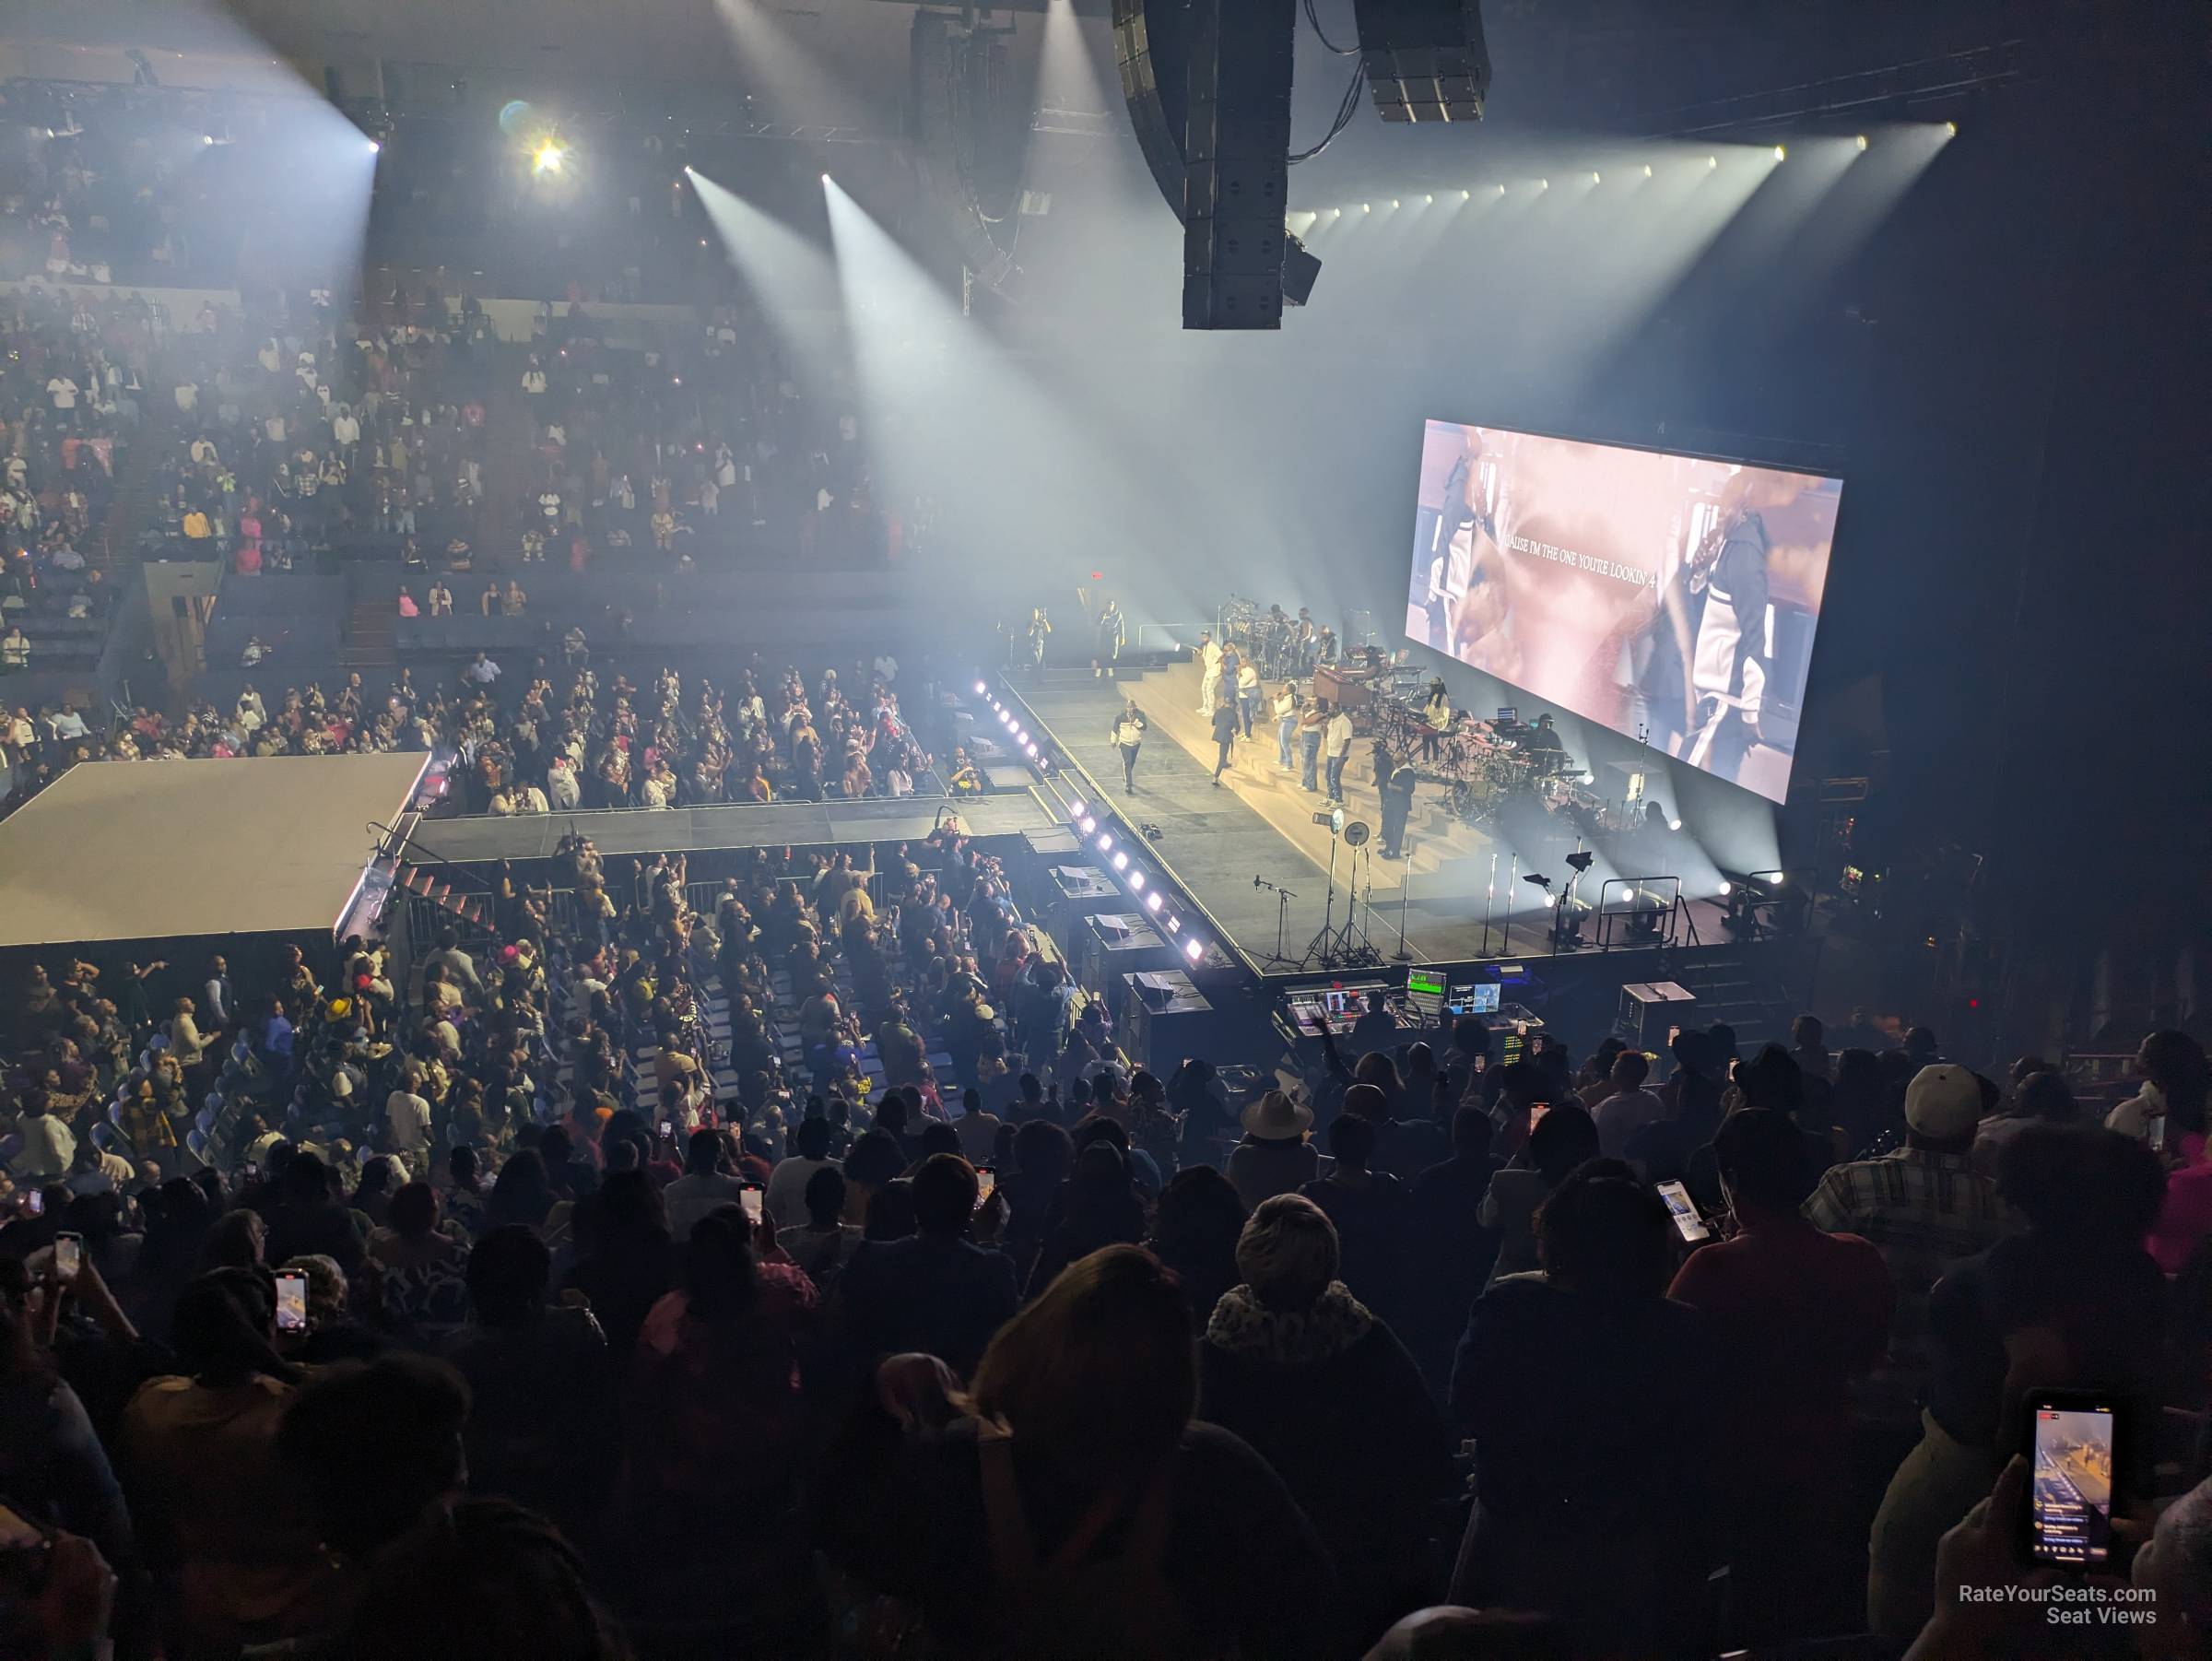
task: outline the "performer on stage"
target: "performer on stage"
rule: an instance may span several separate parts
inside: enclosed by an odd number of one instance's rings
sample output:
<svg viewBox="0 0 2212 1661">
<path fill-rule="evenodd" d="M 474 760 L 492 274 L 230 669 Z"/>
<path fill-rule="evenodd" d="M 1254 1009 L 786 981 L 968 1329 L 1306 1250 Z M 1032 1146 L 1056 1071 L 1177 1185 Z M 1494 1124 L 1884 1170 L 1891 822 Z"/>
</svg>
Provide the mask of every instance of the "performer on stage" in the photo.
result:
<svg viewBox="0 0 2212 1661">
<path fill-rule="evenodd" d="M 1301 770 L 1300 787 L 1311 794 L 1319 790 L 1319 762 L 1328 718 L 1328 709 L 1326 703 L 1317 698 L 1311 701 L 1300 713 L 1298 730 Z"/>
<path fill-rule="evenodd" d="M 1769 536 L 1759 508 L 1787 502 L 1779 491 L 1772 504 L 1759 492 L 1765 476 L 1748 468 L 1732 478 L 1714 524 L 1666 586 L 1638 655 L 1644 659 L 1635 689 L 1647 724 L 1645 742 L 1734 782 L 1747 749 L 1762 736 L 1759 727 L 1766 680 Z"/>
<path fill-rule="evenodd" d="M 1212 718 L 1212 734 L 1218 747 L 1218 759 L 1212 781 L 1216 787 L 1219 787 L 1221 772 L 1230 765 L 1234 743 L 1240 730 L 1240 718 L 1234 700 L 1223 699 L 1215 707 Z"/>
<path fill-rule="evenodd" d="M 1331 715 L 1324 731 L 1324 745 L 1326 765 L 1327 801 L 1339 804 L 1343 802 L 1343 777 L 1353 736 L 1353 724 L 1348 713 L 1342 705 L 1337 705 Z"/>
<path fill-rule="evenodd" d="M 1095 675 L 1101 677 L 1112 674 L 1126 639 L 1124 621 L 1117 602 L 1109 597 L 1096 621 Z"/>
<path fill-rule="evenodd" d="M 1394 759 L 1378 745 L 1376 759 L 1376 772 L 1381 800 L 1382 823 L 1381 852 L 1385 858 L 1404 858 L 1404 841 L 1418 775 L 1409 759 Z"/>
<path fill-rule="evenodd" d="M 1202 667 L 1200 702 L 1196 713 L 1209 718 L 1213 713 L 1221 676 L 1222 648 L 1214 639 L 1210 630 L 1203 630 L 1195 652 Z"/>
<path fill-rule="evenodd" d="M 1441 738 L 1450 729 L 1453 717 L 1444 681 L 1441 677 L 1432 679 L 1422 711 L 1422 717 L 1429 730 L 1422 735 L 1422 760 L 1432 762 L 1439 759 Z"/>
<path fill-rule="evenodd" d="M 1035 607 L 1027 626 L 1026 638 L 1031 668 L 1041 669 L 1043 662 L 1046 642 L 1053 630 L 1045 608 Z"/>
<path fill-rule="evenodd" d="M 1110 729 L 1110 738 L 1120 753 L 1124 771 L 1125 788 L 1131 795 L 1138 792 L 1134 781 L 1134 771 L 1147 725 L 1147 719 L 1132 700 L 1127 703 Z"/>
<path fill-rule="evenodd" d="M 1278 746 L 1278 767 L 1286 772 L 1294 767 L 1293 740 L 1297 729 L 1299 707 L 1295 688 L 1290 682 L 1284 682 L 1271 701 L 1270 712 L 1276 723 Z"/>
</svg>

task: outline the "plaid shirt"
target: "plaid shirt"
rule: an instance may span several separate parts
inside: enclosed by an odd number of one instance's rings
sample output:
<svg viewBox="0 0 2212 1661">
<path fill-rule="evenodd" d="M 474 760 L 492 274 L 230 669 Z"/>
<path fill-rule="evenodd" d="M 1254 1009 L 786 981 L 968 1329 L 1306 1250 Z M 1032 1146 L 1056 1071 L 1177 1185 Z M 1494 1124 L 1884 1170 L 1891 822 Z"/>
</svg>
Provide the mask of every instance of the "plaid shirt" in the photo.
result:
<svg viewBox="0 0 2212 1661">
<path fill-rule="evenodd" d="M 1967 1157 L 1907 1147 L 1883 1157 L 1831 1167 L 1803 1208 L 1807 1219 L 1824 1232 L 1858 1234 L 1877 1246 L 1891 1275 L 1897 1294 L 1888 1357 L 1854 1393 L 1862 1416 L 1894 1421 L 1911 1420 L 1918 1408 L 1928 1368 L 1925 1341 L 1928 1291 L 1950 1264 L 1983 1252 L 2020 1225 L 1997 1195 L 1994 1182 L 1973 1172 Z"/>
<path fill-rule="evenodd" d="M 121 1105 L 122 1129 L 142 1159 L 156 1150 L 176 1147 L 176 1137 L 172 1124 L 161 1110 L 159 1101 L 143 1101 L 135 1095 L 125 1096 Z"/>
</svg>

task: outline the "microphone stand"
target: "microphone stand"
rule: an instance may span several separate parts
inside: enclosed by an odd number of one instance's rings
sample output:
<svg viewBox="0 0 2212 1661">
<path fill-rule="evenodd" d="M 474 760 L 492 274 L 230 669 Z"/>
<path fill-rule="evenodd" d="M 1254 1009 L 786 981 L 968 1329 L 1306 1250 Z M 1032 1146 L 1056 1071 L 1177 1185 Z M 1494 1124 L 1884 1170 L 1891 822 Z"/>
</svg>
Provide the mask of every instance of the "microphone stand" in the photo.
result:
<svg viewBox="0 0 2212 1661">
<path fill-rule="evenodd" d="M 1276 884 L 1268 882 L 1255 874 L 1253 880 L 1253 889 L 1275 891 L 1278 897 L 1278 916 L 1277 946 L 1269 960 L 1270 966 L 1280 967 L 1290 961 L 1283 954 L 1288 904 L 1295 896 L 1293 891 Z"/>
</svg>

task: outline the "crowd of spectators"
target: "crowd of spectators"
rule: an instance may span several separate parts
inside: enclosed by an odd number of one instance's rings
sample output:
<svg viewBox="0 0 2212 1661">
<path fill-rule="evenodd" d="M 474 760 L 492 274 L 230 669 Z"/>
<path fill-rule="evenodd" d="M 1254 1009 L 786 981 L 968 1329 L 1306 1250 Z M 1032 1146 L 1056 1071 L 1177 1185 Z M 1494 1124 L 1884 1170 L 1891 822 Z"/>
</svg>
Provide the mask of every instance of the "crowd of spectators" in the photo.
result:
<svg viewBox="0 0 2212 1661">
<path fill-rule="evenodd" d="M 444 1652 L 425 1588 L 533 1586 L 529 1620 L 467 1654 L 539 1654 L 548 1598 L 572 1621 L 558 1654 L 696 1654 L 700 1633 L 767 1655 L 1696 1655 L 1864 1632 L 1862 1654 L 2054 1654 L 2030 1608 L 1959 1596 L 1960 1573 L 2017 1584 L 2021 1389 L 2096 1385 L 2144 1425 L 2204 1406 L 2212 1261 L 2204 1050 L 2180 1032 L 2144 1043 L 2140 1091 L 2099 1121 L 2034 1057 L 1999 1084 L 1944 1058 L 1931 1034 L 1830 1056 L 1817 1021 L 1747 1057 L 1725 1028 L 1682 1032 L 1659 1065 L 1609 1040 L 1578 1066 L 1556 1042 L 1499 1066 L 1478 1020 L 1417 1042 L 1371 1027 L 1305 1075 L 1238 1104 L 1205 1061 L 1155 1078 L 1010 900 L 999 863 L 954 829 L 870 854 L 754 851 L 701 883 L 680 855 L 608 863 L 577 835 L 543 871 L 499 874 L 483 937 L 441 936 L 410 970 L 355 940 L 324 971 L 294 948 L 252 973 L 62 959 L 14 996 L 2 1263 L 19 1413 L 6 1421 L 6 1498 L 118 1577 L 111 1627 L 124 1654 L 223 1654 L 273 1641 L 378 1656 Z M 2200 1453 L 2149 1435 L 2118 1478 L 2130 1513 L 2181 1493 L 2135 1568 L 2183 1655 L 2212 1605 Z M 1655 1185 L 1681 1182 L 1713 1237 L 1687 1247 Z M 21 1602 L 10 1618 L 59 1626 L 64 1606 Z"/>
<path fill-rule="evenodd" d="M 580 639 L 571 644 L 574 666 L 541 658 L 502 690 L 503 670 L 489 654 L 477 653 L 452 685 L 417 685 L 412 669 L 401 666 L 386 689 L 371 693 L 358 670 L 329 692 L 317 681 L 269 699 L 249 683 L 226 710 L 198 701 L 173 720 L 147 706 L 112 713 L 82 711 L 66 700 L 0 722 L 6 807 L 20 807 L 78 761 L 421 752 L 447 758 L 458 811 L 500 815 L 949 794 L 977 778 L 933 681 L 911 676 L 920 707 L 913 722 L 903 712 L 895 658 L 825 669 L 812 689 L 794 667 L 772 673 L 756 657 L 726 689 L 661 666 L 637 685 L 618 670 L 593 668 Z"/>
</svg>

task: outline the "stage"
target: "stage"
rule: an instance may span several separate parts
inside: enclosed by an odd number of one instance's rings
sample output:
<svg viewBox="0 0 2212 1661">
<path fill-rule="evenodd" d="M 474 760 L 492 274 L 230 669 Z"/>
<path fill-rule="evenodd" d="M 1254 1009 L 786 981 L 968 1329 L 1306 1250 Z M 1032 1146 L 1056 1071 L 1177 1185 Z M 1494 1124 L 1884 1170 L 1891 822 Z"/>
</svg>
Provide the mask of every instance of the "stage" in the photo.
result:
<svg viewBox="0 0 2212 1661">
<path fill-rule="evenodd" d="M 1342 925 L 1357 882 L 1354 929 L 1386 960 L 1399 949 L 1401 923 L 1406 952 L 1417 963 L 1549 955 L 1549 913 L 1537 889 L 1521 881 L 1516 850 L 1447 812 L 1441 785 L 1424 783 L 1416 793 L 1402 861 L 1379 856 L 1376 837 L 1356 855 L 1336 845 L 1335 905 L 1329 903 L 1332 831 L 1312 817 L 1325 806 L 1322 793 L 1301 790 L 1298 771 L 1279 771 L 1272 720 L 1255 720 L 1252 740 L 1241 739 L 1218 789 L 1211 782 L 1215 750 L 1208 720 L 1197 713 L 1199 669 L 1187 661 L 1118 680 L 1098 679 L 1080 670 L 1049 670 L 1011 683 L 1056 741 L 1091 774 L 1101 795 L 1129 821 L 1159 828 L 1151 848 L 1226 933 L 1264 970 L 1289 968 L 1329 919 Z M 1356 736 L 1344 777 L 1345 815 L 1380 831 L 1381 807 L 1371 775 L 1372 739 Z M 1125 697 L 1135 701 L 1149 723 L 1133 795 L 1124 789 L 1120 757 L 1108 734 Z M 1682 937 L 1711 945 L 1725 939 L 1719 905 L 1696 899 L 1686 903 Z M 1293 891 L 1281 910 L 1281 961 L 1277 961 L 1278 895 L 1254 884 L 1254 877 Z"/>
<path fill-rule="evenodd" d="M 374 755 L 87 762 L 72 769 L 0 826 L 0 949 L 65 944 L 276 935 L 330 935 L 351 904 L 378 839 L 370 822 L 392 823 L 405 808 L 429 758 L 421 752 Z"/>
</svg>

